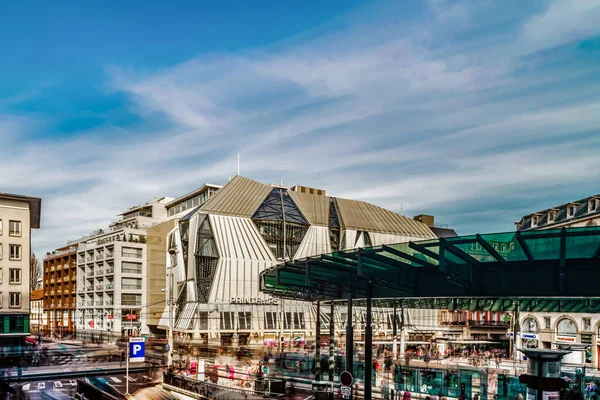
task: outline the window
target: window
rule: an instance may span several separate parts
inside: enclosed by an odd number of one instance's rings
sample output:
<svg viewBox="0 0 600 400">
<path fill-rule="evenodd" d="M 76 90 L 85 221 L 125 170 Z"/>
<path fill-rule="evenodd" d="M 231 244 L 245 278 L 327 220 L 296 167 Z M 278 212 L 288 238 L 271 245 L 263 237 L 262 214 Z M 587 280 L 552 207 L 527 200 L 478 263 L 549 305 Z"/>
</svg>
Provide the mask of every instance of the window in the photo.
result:
<svg viewBox="0 0 600 400">
<path fill-rule="evenodd" d="M 9 235 L 12 236 L 21 236 L 22 232 L 21 231 L 21 221 L 17 221 L 11 220 L 9 222 Z"/>
<path fill-rule="evenodd" d="M 251 328 L 251 312 L 238 312 L 238 329 L 243 330 L 250 330 Z"/>
<path fill-rule="evenodd" d="M 142 306 L 141 302 L 142 298 L 141 294 L 122 294 L 121 299 L 121 304 L 124 306 Z"/>
<path fill-rule="evenodd" d="M 292 313 L 290 312 L 286 312 L 285 314 L 284 325 L 284 329 L 292 329 Z"/>
<path fill-rule="evenodd" d="M 583 331 L 589 332 L 590 330 L 591 332 L 591 318 L 583 318 Z"/>
<path fill-rule="evenodd" d="M 202 330 L 208 330 L 208 312 L 204 312 L 200 311 L 202 312 L 198 312 L 199 325 L 199 329 Z"/>
<path fill-rule="evenodd" d="M 3 243 L 0 243 L 0 261 L 3 257 L 2 244 Z"/>
<path fill-rule="evenodd" d="M 533 215 L 531 218 L 532 224 L 532 226 L 537 226 L 539 218 L 537 215 Z"/>
<path fill-rule="evenodd" d="M 555 218 L 556 218 L 557 212 L 556 210 L 550 210 L 548 214 L 548 222 L 554 222 Z"/>
<path fill-rule="evenodd" d="M 21 280 L 21 269 L 11 268 L 9 269 L 10 283 L 11 284 L 18 284 L 22 283 Z"/>
<path fill-rule="evenodd" d="M 2 219 L 0 219 L 0 236 L 2 235 L 3 231 Z"/>
<path fill-rule="evenodd" d="M 598 204 L 596 199 L 590 199 L 588 203 L 588 212 L 595 212 L 597 209 Z"/>
<path fill-rule="evenodd" d="M 300 312 L 298 313 L 294 313 L 294 324 L 296 329 L 302 329 L 302 330 L 306 329 L 304 318 L 304 313 Z"/>
<path fill-rule="evenodd" d="M 576 212 L 577 205 L 570 205 L 568 206 L 567 207 L 567 217 L 570 218 L 574 217 Z"/>
<path fill-rule="evenodd" d="M 135 258 L 142 258 L 142 250 L 141 248 L 137 248 L 123 247 L 122 250 L 122 257 Z"/>
<path fill-rule="evenodd" d="M 538 322 L 534 317 L 530 317 L 525 319 L 523 326 L 523 331 L 526 333 L 537 333 L 538 331 Z"/>
<path fill-rule="evenodd" d="M 265 312 L 265 329 L 268 330 L 273 330 L 277 329 L 277 312 Z"/>
<path fill-rule="evenodd" d="M 136 278 L 122 278 L 122 289 L 137 290 L 141 290 L 142 288 L 142 279 Z"/>
<path fill-rule="evenodd" d="M 544 317 L 544 325 L 545 329 L 551 329 L 551 318 L 549 317 Z"/>
<path fill-rule="evenodd" d="M 15 245 L 11 244 L 10 246 L 9 244 L 10 258 L 12 260 L 21 260 L 21 245 Z"/>
<path fill-rule="evenodd" d="M 223 330 L 232 330 L 233 328 L 234 312 L 221 312 L 220 325 L 220 329 Z"/>
<path fill-rule="evenodd" d="M 0 284 L 4 283 L 3 282 L 3 270 L 4 269 L 0 268 Z"/>
<path fill-rule="evenodd" d="M 126 261 L 122 262 L 122 273 L 127 273 L 138 274 L 142 273 L 142 265 L 141 263 L 129 262 L 124 262 Z"/>
<path fill-rule="evenodd" d="M 447 322 L 447 313 L 446 311 L 442 311 L 441 314 L 441 320 L 442 324 L 448 323 Z"/>
<path fill-rule="evenodd" d="M 9 298 L 10 296 L 10 305 L 8 305 L 12 308 L 17 308 L 21 307 L 21 293 L 17 292 L 11 292 Z"/>
<path fill-rule="evenodd" d="M 559 335 L 572 336 L 576 335 L 577 331 L 577 327 L 575 323 L 571 320 L 567 318 L 562 318 L 564 319 L 560 320 L 557 326 L 557 334 Z"/>
</svg>

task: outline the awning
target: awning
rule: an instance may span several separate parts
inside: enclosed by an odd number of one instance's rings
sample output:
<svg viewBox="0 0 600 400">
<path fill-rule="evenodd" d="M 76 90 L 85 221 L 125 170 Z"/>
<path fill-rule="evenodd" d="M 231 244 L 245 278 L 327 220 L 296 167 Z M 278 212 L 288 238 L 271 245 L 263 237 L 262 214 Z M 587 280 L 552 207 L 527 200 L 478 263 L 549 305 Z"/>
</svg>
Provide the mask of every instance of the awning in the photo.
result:
<svg viewBox="0 0 600 400">
<path fill-rule="evenodd" d="M 498 341 L 492 341 L 474 340 L 470 340 L 472 341 L 466 340 L 449 340 L 448 343 L 465 344 L 497 344 L 500 342 Z"/>
</svg>

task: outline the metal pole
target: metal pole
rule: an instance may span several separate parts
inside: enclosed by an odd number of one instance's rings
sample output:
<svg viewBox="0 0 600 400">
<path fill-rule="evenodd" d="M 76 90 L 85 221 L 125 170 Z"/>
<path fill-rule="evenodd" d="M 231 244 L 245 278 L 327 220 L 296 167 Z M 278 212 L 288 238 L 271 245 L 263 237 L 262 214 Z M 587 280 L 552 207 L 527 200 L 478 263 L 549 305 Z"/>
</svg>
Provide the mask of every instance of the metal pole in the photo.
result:
<svg viewBox="0 0 600 400">
<path fill-rule="evenodd" d="M 335 332 L 334 309 L 334 305 L 333 300 L 330 304 L 330 323 L 329 336 L 330 334 L 329 343 L 329 379 L 332 383 L 334 380 L 334 372 L 335 356 L 334 352 L 335 348 Z"/>
<path fill-rule="evenodd" d="M 393 332 L 392 331 L 393 337 L 393 347 L 392 352 L 393 350 L 393 355 L 392 357 L 393 361 L 397 361 L 397 312 L 397 308 L 395 304 L 393 310 L 392 326 Z"/>
<path fill-rule="evenodd" d="M 372 399 L 372 369 L 373 365 L 372 332 L 372 309 L 371 290 L 372 292 L 371 282 L 369 282 L 367 292 L 366 326 L 365 329 L 365 366 L 364 389 L 364 399 Z"/>
<path fill-rule="evenodd" d="M 168 339 L 167 365 L 168 369 L 172 368 L 173 360 L 173 306 L 173 290 L 172 286 L 173 280 L 173 272 L 171 266 L 168 271 L 168 286 L 167 284 L 168 296 L 169 317 L 168 326 Z"/>
<path fill-rule="evenodd" d="M 321 376 L 321 344 L 320 340 L 321 340 L 320 330 L 321 324 L 321 320 L 320 301 L 317 301 L 317 314 L 316 319 L 315 350 L 315 380 L 320 382 Z"/>
<path fill-rule="evenodd" d="M 130 344 L 130 340 L 127 340 L 127 344 L 126 363 L 126 395 L 129 395 L 129 360 L 130 356 L 129 352 Z"/>
<path fill-rule="evenodd" d="M 346 356 L 345 369 L 353 375 L 353 346 L 354 342 L 353 329 L 353 296 L 351 292 L 348 297 L 347 312 L 346 338 Z"/>
</svg>

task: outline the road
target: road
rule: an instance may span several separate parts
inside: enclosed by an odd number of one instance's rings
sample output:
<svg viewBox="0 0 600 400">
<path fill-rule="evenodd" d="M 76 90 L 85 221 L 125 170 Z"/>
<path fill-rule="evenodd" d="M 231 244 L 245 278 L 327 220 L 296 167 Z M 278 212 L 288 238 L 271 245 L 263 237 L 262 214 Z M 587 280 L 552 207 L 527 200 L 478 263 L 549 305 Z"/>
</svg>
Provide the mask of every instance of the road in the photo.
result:
<svg viewBox="0 0 600 400">
<path fill-rule="evenodd" d="M 47 381 L 28 381 L 18 384 L 12 383 L 11 386 L 17 389 L 20 387 L 25 399 L 46 399 L 69 400 L 76 392 L 77 385 L 76 380 L 49 380 Z M 134 394 L 136 390 L 146 387 L 155 385 L 151 377 L 144 374 L 130 374 L 129 392 Z M 97 378 L 100 383 L 109 385 L 121 393 L 125 392 L 126 375 L 116 374 Z M 87 380 L 94 385 L 94 378 L 82 378 Z"/>
</svg>

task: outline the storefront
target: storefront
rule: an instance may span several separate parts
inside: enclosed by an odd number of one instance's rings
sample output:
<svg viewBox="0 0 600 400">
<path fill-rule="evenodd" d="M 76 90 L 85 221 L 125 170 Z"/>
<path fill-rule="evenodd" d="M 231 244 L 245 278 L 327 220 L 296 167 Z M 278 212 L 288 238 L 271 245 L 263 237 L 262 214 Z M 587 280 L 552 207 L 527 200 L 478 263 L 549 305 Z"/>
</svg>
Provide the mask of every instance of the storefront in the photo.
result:
<svg viewBox="0 0 600 400">
<path fill-rule="evenodd" d="M 527 349 L 534 348 L 539 348 L 539 335 L 535 333 L 522 333 L 520 334 L 522 342 L 522 347 Z"/>
</svg>

